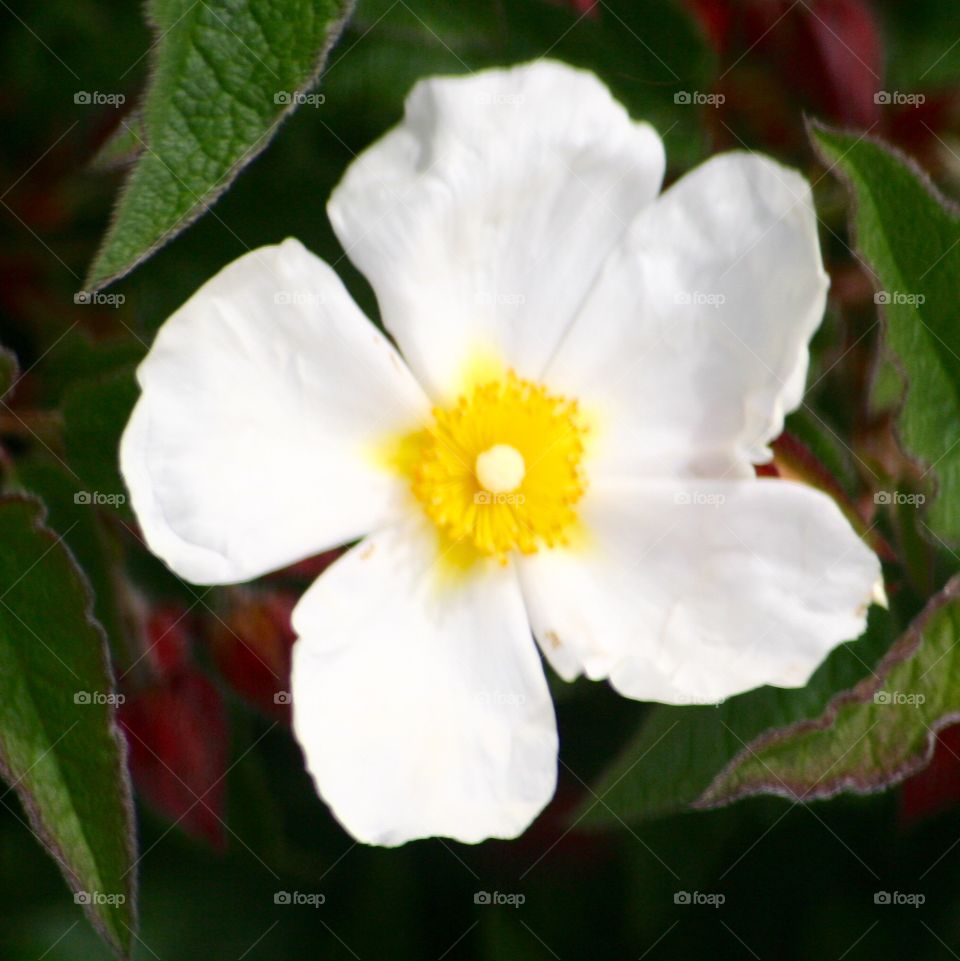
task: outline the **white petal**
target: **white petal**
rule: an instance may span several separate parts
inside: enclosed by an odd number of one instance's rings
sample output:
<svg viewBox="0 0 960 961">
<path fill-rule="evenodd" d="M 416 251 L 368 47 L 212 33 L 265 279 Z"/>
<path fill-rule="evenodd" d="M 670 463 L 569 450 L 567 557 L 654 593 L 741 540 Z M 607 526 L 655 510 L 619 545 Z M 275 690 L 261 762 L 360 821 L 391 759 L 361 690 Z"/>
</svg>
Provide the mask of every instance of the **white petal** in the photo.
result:
<svg viewBox="0 0 960 961">
<path fill-rule="evenodd" d="M 657 197 L 664 170 L 664 149 L 655 131 L 646 123 L 634 123 L 595 75 L 543 59 L 520 67 L 482 71 L 465 77 L 423 80 L 410 93 L 403 122 L 354 161 L 328 204 L 331 221 L 350 258 L 364 272 L 377 294 L 384 321 L 420 381 L 438 397 L 459 390 L 463 373 L 478 353 L 514 367 L 521 375 L 535 377 L 541 373 L 605 259 L 637 211 Z"/>
<path fill-rule="evenodd" d="M 823 315 L 828 279 L 822 266 L 810 188 L 802 177 L 766 158 L 742 152 L 717 156 L 684 177 L 638 217 L 625 240 L 609 260 L 546 376 L 552 388 L 578 397 L 598 418 L 594 473 L 615 476 L 667 477 L 711 474 L 750 477 L 749 464 L 769 459 L 767 444 L 781 431 L 784 415 L 800 403 L 807 371 L 808 343 Z"/>
<path fill-rule="evenodd" d="M 433 534 L 412 523 L 369 537 L 339 560 L 311 587 L 294 612 L 293 701 L 295 731 L 318 791 L 346 830 L 363 842 L 392 845 L 427 836 L 448 836 L 470 844 L 490 837 L 511 838 L 523 831 L 553 795 L 556 780 L 557 738 L 552 705 L 514 571 L 496 564 L 458 578 L 442 567 Z"/>
<path fill-rule="evenodd" d="M 534 630 L 546 655 L 568 680 L 581 671 L 594 679 L 605 677 L 626 697 L 675 703 L 713 702 L 765 684 L 800 687 L 836 644 L 859 637 L 880 571 L 876 557 L 858 537 L 831 498 L 807 486 L 777 479 L 679 484 L 647 482 L 595 491 L 584 504 L 583 519 L 592 539 L 583 548 L 540 552 L 522 560 L 521 579 Z"/>
<path fill-rule="evenodd" d="M 136 514 L 150 548 L 181 576 L 196 583 L 225 583 L 246 580 L 357 537 L 397 516 L 406 493 L 400 480 L 378 461 L 375 444 L 390 433 L 412 427 L 429 414 L 425 397 L 386 338 L 364 318 L 332 270 L 293 239 L 281 245 L 261 248 L 238 259 L 205 284 L 163 326 L 137 374 L 143 392 L 121 442 L 121 465 Z"/>
</svg>

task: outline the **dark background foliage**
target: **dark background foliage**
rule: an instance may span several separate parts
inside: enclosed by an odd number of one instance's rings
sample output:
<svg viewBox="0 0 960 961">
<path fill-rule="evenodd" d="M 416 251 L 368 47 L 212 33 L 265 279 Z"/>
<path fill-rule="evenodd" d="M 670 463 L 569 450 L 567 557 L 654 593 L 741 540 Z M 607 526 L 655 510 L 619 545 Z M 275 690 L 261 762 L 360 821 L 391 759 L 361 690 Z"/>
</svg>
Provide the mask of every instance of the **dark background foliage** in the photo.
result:
<svg viewBox="0 0 960 961">
<path fill-rule="evenodd" d="M 64 537 L 95 587 L 98 616 L 112 639 L 138 806 L 142 924 L 134 956 L 144 959 L 417 958 L 955 958 L 960 956 L 960 767 L 949 732 L 925 775 L 889 793 L 804 806 L 763 798 L 716 811 L 641 820 L 613 812 L 594 786 L 649 710 L 594 684 L 554 685 L 562 740 L 560 785 L 555 802 L 520 840 L 469 847 L 434 839 L 386 851 L 356 845 L 338 828 L 312 790 L 288 727 L 283 692 L 289 665 L 289 606 L 329 558 L 292 568 L 252 588 L 198 589 L 177 580 L 141 549 L 123 505 L 104 505 L 93 527 L 74 510 L 77 488 L 121 494 L 114 450 L 135 395 L 131 372 L 161 322 L 206 278 L 245 250 L 293 235 L 336 266 L 365 310 L 377 316 L 371 291 L 341 253 L 324 214 L 325 199 L 354 155 L 400 117 L 403 97 L 416 77 L 550 55 L 595 68 L 634 113 L 652 120 L 665 138 L 672 179 L 720 148 L 756 147 L 804 170 L 814 182 L 833 287 L 828 317 L 815 343 L 810 412 L 792 417 L 788 429 L 816 453 L 853 507 L 868 516 L 878 478 L 905 474 L 888 422 L 897 375 L 877 363 L 878 324 L 870 284 L 845 245 L 846 194 L 813 156 L 804 126 L 804 114 L 887 138 L 915 157 L 952 194 L 960 174 L 960 48 L 954 7 L 946 0 L 714 0 L 577 3 L 512 0 L 362 0 L 322 79 L 323 105 L 302 108 L 205 217 L 108 292 L 124 297 L 121 305 L 74 303 L 108 222 L 121 175 L 90 163 L 147 82 L 152 38 L 138 5 L 117 0 L 0 1 L 0 208 L 0 343 L 16 352 L 25 375 L 0 412 L 0 463 L 8 483 L 45 497 L 53 529 Z M 0 795 L 0 956 L 6 961 L 109 957 L 28 828 L 12 789 Z M 908 529 L 886 519 L 881 530 L 902 565 L 893 567 L 893 612 L 903 624 L 944 579 L 943 561 Z M 878 892 L 923 894 L 921 907 L 877 904 Z M 479 891 L 524 896 L 522 906 L 476 904 Z M 76 103 L 83 90 L 125 95 L 124 105 Z M 880 90 L 925 95 L 923 104 L 877 103 Z M 324 896 L 322 905 L 276 903 L 280 892 Z M 682 891 L 723 896 L 722 905 L 682 904 Z M 696 764 L 697 757 L 678 752 L 661 758 L 664 771 Z M 714 105 L 676 102 L 683 90 L 715 95 Z"/>
</svg>

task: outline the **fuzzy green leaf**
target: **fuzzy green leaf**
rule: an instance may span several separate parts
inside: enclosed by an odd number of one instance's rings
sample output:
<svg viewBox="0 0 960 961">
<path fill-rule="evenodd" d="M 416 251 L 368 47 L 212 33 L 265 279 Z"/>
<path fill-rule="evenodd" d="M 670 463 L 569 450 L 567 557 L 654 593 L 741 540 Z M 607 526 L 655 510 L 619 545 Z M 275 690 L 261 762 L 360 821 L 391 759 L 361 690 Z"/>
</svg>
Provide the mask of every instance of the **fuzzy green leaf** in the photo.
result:
<svg viewBox="0 0 960 961">
<path fill-rule="evenodd" d="M 640 728 L 604 773 L 574 819 L 584 827 L 610 827 L 620 822 L 637 823 L 686 809 L 699 799 L 716 775 L 748 744 L 768 729 L 819 715 L 835 692 L 856 684 L 889 646 L 893 635 L 889 613 L 874 605 L 870 612 L 867 632 L 858 640 L 841 646 L 821 666 L 805 688 L 792 690 L 766 687 L 732 698 L 718 706 L 654 706 Z"/>
<path fill-rule="evenodd" d="M 927 508 L 927 522 L 935 539 L 960 544 L 960 324 L 958 320 L 960 281 L 960 215 L 912 162 L 889 147 L 864 137 L 814 126 L 810 134 L 830 167 L 847 181 L 854 199 L 853 231 L 859 253 L 875 273 L 876 300 L 884 316 L 886 339 L 907 378 L 907 393 L 897 418 L 897 431 L 907 452 L 921 463 L 925 477 L 936 477 L 936 495 Z M 891 503 L 900 492 L 885 492 Z"/>
<path fill-rule="evenodd" d="M 838 694 L 819 717 L 771 731 L 745 746 L 702 796 L 696 806 L 711 807 L 754 794 L 775 794 L 802 801 L 826 798 L 843 791 L 863 794 L 880 790 L 904 779 L 930 762 L 937 731 L 960 719 L 960 577 L 956 577 L 937 595 L 871 674 L 850 690 Z"/>
<path fill-rule="evenodd" d="M 101 628 L 93 618 L 89 587 L 62 540 L 45 527 L 42 508 L 36 501 L 11 497 L 0 500 L 0 702 L 0 770 L 19 797 L 35 835 L 57 861 L 76 898 L 108 942 L 123 956 L 129 956 L 136 920 L 135 836 L 123 741 L 116 726 L 113 681 Z"/>
<path fill-rule="evenodd" d="M 139 156 L 119 199 L 115 215 L 86 283 L 87 290 L 96 289 L 124 275 L 208 209 L 247 163 L 264 149 L 284 117 L 298 107 L 298 98 L 314 84 L 351 8 L 348 0 L 150 0 L 147 13 L 157 32 L 151 81 L 135 120 L 113 138 L 128 154 L 139 148 Z"/>
</svg>

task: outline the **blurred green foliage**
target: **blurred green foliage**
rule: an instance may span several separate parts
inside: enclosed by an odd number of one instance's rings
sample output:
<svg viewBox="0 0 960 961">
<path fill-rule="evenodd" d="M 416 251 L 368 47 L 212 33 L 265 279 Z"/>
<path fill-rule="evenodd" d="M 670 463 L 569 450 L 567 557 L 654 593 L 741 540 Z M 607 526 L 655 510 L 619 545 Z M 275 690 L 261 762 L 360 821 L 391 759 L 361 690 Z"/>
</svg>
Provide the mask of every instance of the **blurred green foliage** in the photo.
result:
<svg viewBox="0 0 960 961">
<path fill-rule="evenodd" d="M 147 83 L 152 38 L 138 5 L 112 0 L 15 1 L 5 12 L 0 41 L 5 78 L 0 114 L 8 133 L 0 149 L 3 285 L 0 291 L 0 342 L 15 351 L 26 374 L 13 398 L 18 420 L 0 423 L 21 484 L 47 497 L 51 522 L 86 569 L 122 675 L 133 665 L 113 595 L 118 557 L 127 575 L 119 588 L 190 608 L 210 622 L 227 595 L 185 587 L 144 552 L 111 507 L 78 527 L 64 470 L 74 470 L 93 490 L 120 491 L 115 446 L 134 397 L 130 373 L 161 322 L 216 270 L 248 249 L 293 235 L 334 265 L 369 316 L 378 315 L 371 290 L 341 252 L 325 216 L 325 200 L 353 157 L 401 116 L 403 96 L 418 77 L 550 55 L 595 69 L 635 114 L 653 121 L 665 139 L 671 179 L 722 146 L 759 147 L 807 171 L 815 185 L 834 289 L 828 318 L 816 340 L 807 404 L 787 425 L 827 463 L 852 500 L 868 502 L 877 486 L 905 468 L 890 436 L 890 403 L 869 404 L 869 386 L 878 362 L 879 331 L 870 288 L 857 273 L 845 228 L 846 197 L 805 145 L 806 73 L 776 76 L 777 56 L 765 53 L 766 40 L 734 49 L 712 41 L 708 23 L 690 12 L 726 4 L 616 0 L 587 13 L 548 0 L 362 0 L 323 77 L 324 104 L 301 108 L 209 213 L 109 292 L 125 298 L 120 306 L 73 303 L 105 230 L 122 175 L 89 167 Z M 620 804 L 597 800 L 601 773 L 631 744 L 642 721 L 665 713 L 618 698 L 603 686 L 556 684 L 562 748 L 558 800 L 521 840 L 469 848 L 437 839 L 386 852 L 356 845 L 337 827 L 314 792 L 287 728 L 254 712 L 222 683 L 232 719 L 224 853 L 215 853 L 140 806 L 142 923 L 136 958 L 367 958 L 529 959 L 599 957 L 692 958 L 947 958 L 960 951 L 953 844 L 960 833 L 960 808 L 919 824 L 907 823 L 897 794 L 804 807 L 762 798 L 725 810 L 626 823 Z M 885 88 L 927 92 L 943 109 L 922 119 L 888 113 L 874 132 L 897 137 L 950 189 L 956 182 L 956 45 L 945 0 L 874 4 L 882 38 Z M 0 942 L 4 961 L 109 957 L 29 831 L 11 792 L 0 804 Z M 890 516 L 876 521 L 897 556 L 911 555 L 910 571 L 891 560 L 891 638 L 953 567 L 951 559 Z M 705 738 L 685 720 L 685 732 L 641 768 L 669 783 L 704 764 L 698 752 L 715 751 L 716 722 Z M 675 103 L 675 93 L 727 89 L 727 111 Z M 923 892 L 923 910 L 874 903 L 883 891 Z M 78 90 L 125 95 L 123 108 L 74 103 Z M 525 895 L 522 908 L 474 904 L 484 890 Z M 723 894 L 723 909 L 674 902 L 681 891 Z M 275 903 L 280 891 L 325 895 L 320 907 Z M 858 678 L 858 667 L 846 654 L 846 684 Z M 865 674 L 884 644 L 863 653 Z M 773 695 L 763 691 L 747 696 L 763 706 Z"/>
</svg>

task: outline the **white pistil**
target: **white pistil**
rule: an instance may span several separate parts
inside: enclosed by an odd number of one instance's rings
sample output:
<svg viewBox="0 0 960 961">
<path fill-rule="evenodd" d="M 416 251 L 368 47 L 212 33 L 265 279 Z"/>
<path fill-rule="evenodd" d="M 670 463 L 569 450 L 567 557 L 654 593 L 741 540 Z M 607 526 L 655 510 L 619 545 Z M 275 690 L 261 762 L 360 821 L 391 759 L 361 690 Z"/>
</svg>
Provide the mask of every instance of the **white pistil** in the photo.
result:
<svg viewBox="0 0 960 961">
<path fill-rule="evenodd" d="M 514 447 L 504 444 L 496 444 L 477 456 L 475 464 L 475 473 L 480 486 L 485 490 L 493 494 L 509 493 L 517 489 L 523 481 L 526 472 L 524 458 Z"/>
</svg>

